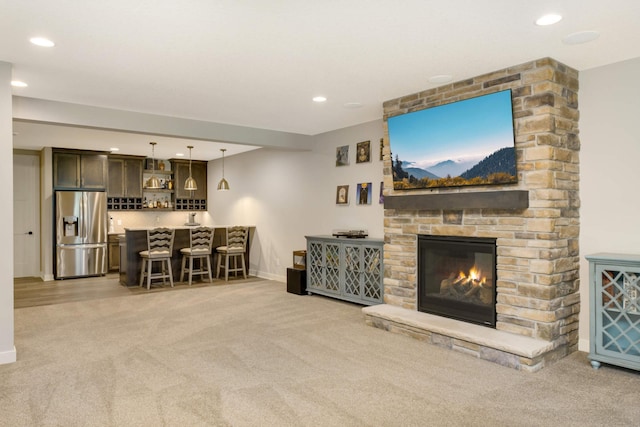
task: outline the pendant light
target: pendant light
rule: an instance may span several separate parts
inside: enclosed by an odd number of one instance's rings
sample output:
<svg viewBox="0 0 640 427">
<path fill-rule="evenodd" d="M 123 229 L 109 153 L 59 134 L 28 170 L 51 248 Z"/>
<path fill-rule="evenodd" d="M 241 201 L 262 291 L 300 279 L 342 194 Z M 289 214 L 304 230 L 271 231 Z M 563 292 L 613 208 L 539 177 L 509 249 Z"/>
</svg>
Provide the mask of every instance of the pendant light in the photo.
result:
<svg viewBox="0 0 640 427">
<path fill-rule="evenodd" d="M 185 182 L 184 189 L 188 191 L 193 191 L 197 190 L 197 184 L 195 180 L 192 176 L 192 166 L 191 151 L 193 147 L 194 146 L 186 146 L 189 150 L 189 176 L 186 180 Z"/>
<path fill-rule="evenodd" d="M 222 178 L 218 184 L 217 189 L 217 190 L 221 191 L 225 191 L 229 190 L 229 185 L 225 178 L 224 177 L 224 154 L 226 150 L 227 149 L 219 149 L 222 153 Z"/>
<path fill-rule="evenodd" d="M 150 178 L 148 179 L 147 183 L 146 188 L 151 189 L 159 189 L 161 188 L 161 184 L 159 179 L 155 176 L 155 148 L 156 142 L 149 142 L 152 147 L 152 174 Z"/>
</svg>

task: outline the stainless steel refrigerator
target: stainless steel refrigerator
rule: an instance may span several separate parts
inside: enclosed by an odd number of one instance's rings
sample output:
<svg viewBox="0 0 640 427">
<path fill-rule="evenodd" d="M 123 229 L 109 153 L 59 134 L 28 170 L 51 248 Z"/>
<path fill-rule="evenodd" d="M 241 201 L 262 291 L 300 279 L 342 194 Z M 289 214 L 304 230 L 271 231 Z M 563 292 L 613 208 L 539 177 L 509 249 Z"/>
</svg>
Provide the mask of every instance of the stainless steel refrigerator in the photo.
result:
<svg viewBox="0 0 640 427">
<path fill-rule="evenodd" d="M 85 191 L 55 191 L 56 247 L 56 279 L 102 275 L 106 274 L 107 268 L 107 242 L 108 238 L 107 225 L 107 211 L 106 196 L 105 192 Z"/>
</svg>

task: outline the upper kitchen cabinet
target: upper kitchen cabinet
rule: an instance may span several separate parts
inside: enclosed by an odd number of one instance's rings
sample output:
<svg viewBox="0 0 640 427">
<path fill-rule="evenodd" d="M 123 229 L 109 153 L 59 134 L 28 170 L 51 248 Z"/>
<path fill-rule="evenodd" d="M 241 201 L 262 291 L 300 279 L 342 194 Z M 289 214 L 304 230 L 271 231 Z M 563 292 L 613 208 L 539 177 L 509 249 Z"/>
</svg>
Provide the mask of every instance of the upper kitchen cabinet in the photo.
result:
<svg viewBox="0 0 640 427">
<path fill-rule="evenodd" d="M 108 172 L 107 155 L 101 152 L 95 152 L 71 150 L 53 150 L 53 187 L 56 189 L 85 189 L 102 190 L 106 188 Z"/>
<path fill-rule="evenodd" d="M 108 197 L 142 197 L 143 157 L 129 156 L 116 156 L 110 155 L 108 161 L 109 170 L 108 179 L 108 188 L 107 186 Z"/>
<path fill-rule="evenodd" d="M 195 180 L 197 184 L 197 190 L 193 191 L 184 190 L 184 185 L 186 180 L 189 176 L 189 160 L 181 159 L 170 159 L 174 167 L 175 206 L 175 210 L 207 210 L 207 162 L 201 161 L 192 161 L 191 168 L 192 172 L 192 176 Z"/>
<path fill-rule="evenodd" d="M 143 201 L 142 181 L 143 175 L 143 163 L 144 157 L 114 155 L 110 155 L 108 161 L 108 173 L 107 200 L 108 210 L 133 210 L 142 209 Z"/>
</svg>

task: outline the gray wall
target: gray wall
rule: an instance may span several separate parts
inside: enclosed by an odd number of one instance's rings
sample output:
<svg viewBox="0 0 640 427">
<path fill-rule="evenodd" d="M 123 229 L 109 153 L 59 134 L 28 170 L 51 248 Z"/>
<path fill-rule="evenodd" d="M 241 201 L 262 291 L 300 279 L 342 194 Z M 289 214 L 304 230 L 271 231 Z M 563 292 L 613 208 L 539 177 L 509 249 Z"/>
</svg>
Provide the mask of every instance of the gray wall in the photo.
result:
<svg viewBox="0 0 640 427">
<path fill-rule="evenodd" d="M 225 160 L 225 176 L 231 187 L 230 192 L 216 192 L 215 188 L 221 176 L 221 161 L 209 162 L 209 188 L 210 212 L 216 224 L 248 224 L 257 226 L 251 248 L 250 268 L 253 275 L 285 281 L 286 268 L 292 266 L 292 251 L 306 248 L 305 235 L 329 234 L 338 229 L 366 229 L 371 237 L 383 237 L 382 206 L 379 202 L 380 184 L 382 180 L 382 165 L 378 153 L 379 141 L 383 134 L 382 120 L 371 122 L 322 134 L 316 136 L 314 147 L 310 152 L 263 149 L 234 156 Z M 355 205 L 356 184 L 360 182 L 371 182 L 373 186 L 373 199 L 371 205 Z M 355 164 L 355 149 L 357 142 L 371 140 L 372 162 Z M 350 145 L 350 166 L 335 167 L 336 147 Z M 337 185 L 349 185 L 349 205 L 335 205 Z"/>
<path fill-rule="evenodd" d="M 640 115 L 640 57 L 630 60 L 581 72 L 579 101 L 580 105 L 581 173 L 581 233 L 580 240 L 581 264 L 580 272 L 581 284 L 580 349 L 587 352 L 589 333 L 589 285 L 588 264 L 583 256 L 597 252 L 640 253 L 640 193 L 638 188 L 640 181 L 640 133 L 637 126 Z"/>
<path fill-rule="evenodd" d="M 2 223 L 0 230 L 0 241 L 4 241 L 4 252 L 0 260 L 0 364 L 14 362 L 16 358 L 16 351 L 14 346 L 13 261 L 13 190 L 12 107 L 12 90 L 10 85 L 12 72 L 11 64 L 4 62 L 0 62 L 0 158 L 7 159 L 0 169 L 0 180 L 3 184 L 0 188 L 0 199 L 12 206 L 1 210 L 0 219 Z"/>
</svg>

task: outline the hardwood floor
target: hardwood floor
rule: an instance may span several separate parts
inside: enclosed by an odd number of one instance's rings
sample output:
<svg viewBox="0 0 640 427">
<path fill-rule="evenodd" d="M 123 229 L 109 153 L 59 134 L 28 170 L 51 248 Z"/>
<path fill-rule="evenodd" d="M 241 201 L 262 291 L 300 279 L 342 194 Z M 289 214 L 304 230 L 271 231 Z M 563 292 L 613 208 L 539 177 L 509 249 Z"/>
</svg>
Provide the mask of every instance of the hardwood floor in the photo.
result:
<svg viewBox="0 0 640 427">
<path fill-rule="evenodd" d="M 167 283 L 164 287 L 159 284 L 153 285 L 149 291 L 144 287 L 135 286 L 131 287 L 122 286 L 119 282 L 119 274 L 111 273 L 104 276 L 98 277 L 47 281 L 43 281 L 39 278 L 22 278 L 14 279 L 14 308 L 21 308 L 70 302 L 122 296 L 143 294 L 152 292 L 175 291 L 190 288 L 186 282 L 174 282 L 174 289 Z M 206 281 L 193 281 L 191 288 L 223 285 L 232 281 L 227 282 L 219 279 L 213 279 L 213 284 Z M 233 282 L 245 281 L 244 279 L 234 279 Z M 248 277 L 246 281 L 254 280 L 255 278 Z"/>
</svg>

